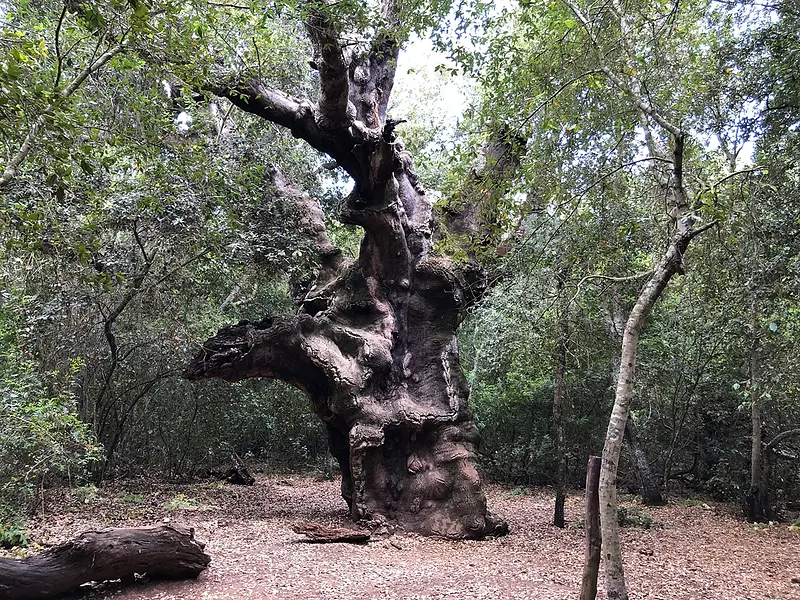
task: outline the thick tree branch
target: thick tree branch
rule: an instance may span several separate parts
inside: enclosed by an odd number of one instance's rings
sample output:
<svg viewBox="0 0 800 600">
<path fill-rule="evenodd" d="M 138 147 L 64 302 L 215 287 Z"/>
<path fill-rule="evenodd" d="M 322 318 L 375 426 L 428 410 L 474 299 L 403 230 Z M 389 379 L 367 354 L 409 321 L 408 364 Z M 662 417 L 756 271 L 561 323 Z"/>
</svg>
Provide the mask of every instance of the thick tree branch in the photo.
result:
<svg viewBox="0 0 800 600">
<path fill-rule="evenodd" d="M 290 130 L 293 136 L 304 140 L 317 150 L 330 156 L 357 181 L 361 179 L 362 173 L 357 160 L 352 151 L 355 145 L 364 141 L 364 132 L 354 127 L 333 129 L 320 126 L 315 114 L 319 110 L 308 101 L 298 99 L 268 86 L 258 79 L 242 79 L 235 80 L 223 80 L 205 85 L 205 89 L 212 94 L 226 98 L 243 111 L 253 114 Z"/>
<path fill-rule="evenodd" d="M 224 327 L 212 338 L 204 343 L 201 351 L 184 370 L 184 377 L 193 380 L 208 378 L 218 378 L 228 381 L 238 381 L 245 378 L 258 376 L 281 379 L 304 389 L 310 393 L 324 391 L 325 387 L 324 381 L 318 381 L 316 385 L 308 381 L 308 374 L 301 371 L 308 368 L 308 358 L 302 347 L 302 326 L 304 321 L 312 318 L 307 315 L 299 315 L 276 320 L 268 317 L 259 322 L 242 321 L 237 325 Z"/>
<path fill-rule="evenodd" d="M 339 37 L 340 33 L 337 26 L 325 9 L 329 9 L 326 0 L 310 0 L 308 4 L 308 16 L 304 24 L 314 47 L 315 63 L 320 75 L 320 99 L 318 105 L 319 118 L 317 123 L 324 128 L 347 127 L 355 117 L 354 109 L 348 110 L 349 98 L 349 84 L 348 61 L 343 52 Z"/>
</svg>

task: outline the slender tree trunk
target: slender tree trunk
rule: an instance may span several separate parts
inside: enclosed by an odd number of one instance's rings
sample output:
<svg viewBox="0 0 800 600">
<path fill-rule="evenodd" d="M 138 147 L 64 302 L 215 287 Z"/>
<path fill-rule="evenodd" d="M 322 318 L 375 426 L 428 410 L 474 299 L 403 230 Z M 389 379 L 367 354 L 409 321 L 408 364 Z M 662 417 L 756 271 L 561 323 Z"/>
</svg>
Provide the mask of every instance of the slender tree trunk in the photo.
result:
<svg viewBox="0 0 800 600">
<path fill-rule="evenodd" d="M 603 452 L 600 480 L 600 514 L 605 563 L 607 595 L 610 600 L 628 600 L 628 593 L 624 574 L 617 513 L 617 469 L 626 425 L 633 396 L 639 335 L 651 310 L 673 276 L 682 269 L 683 257 L 693 237 L 712 227 L 714 222 L 693 230 L 693 217 L 688 214 L 688 202 L 683 184 L 683 165 L 684 133 L 673 127 L 671 131 L 674 141 L 672 197 L 672 210 L 676 229 L 666 253 L 642 290 L 626 322 L 621 349 L 621 361 L 617 388 Z"/>
<path fill-rule="evenodd" d="M 663 505 L 666 501 L 654 479 L 646 453 L 639 441 L 633 415 L 629 415 L 625 428 L 624 437 L 629 453 L 631 465 L 642 501 L 646 505 Z M 620 371 L 622 338 L 624 333 L 626 318 L 617 293 L 613 290 L 607 298 L 604 308 L 607 330 L 612 343 L 611 378 L 613 389 L 616 390 L 618 384 Z"/>
<path fill-rule="evenodd" d="M 558 339 L 555 356 L 554 396 L 553 405 L 553 422 L 557 460 L 557 473 L 556 492 L 554 512 L 554 525 L 561 528 L 565 526 L 564 510 L 567 467 L 565 436 L 565 423 L 568 407 L 565 388 L 565 375 L 566 369 L 567 347 L 569 340 L 569 301 L 564 291 L 565 277 L 565 272 L 559 272 L 557 280 L 557 292 L 559 296 L 558 331 Z"/>
<path fill-rule="evenodd" d="M 766 520 L 768 511 L 766 493 L 763 476 L 763 454 L 762 431 L 763 427 L 762 404 L 761 357 L 760 323 L 760 314 L 754 301 L 751 322 L 750 377 L 749 389 L 751 404 L 751 480 L 746 499 L 746 518 L 752 522 L 761 522 Z"/>
<path fill-rule="evenodd" d="M 585 559 L 580 596 L 580 600 L 595 600 L 597 592 L 597 584 L 601 553 L 600 511 L 598 490 L 601 465 L 601 457 L 591 456 L 588 463 L 585 496 L 585 532 L 586 544 Z"/>
</svg>

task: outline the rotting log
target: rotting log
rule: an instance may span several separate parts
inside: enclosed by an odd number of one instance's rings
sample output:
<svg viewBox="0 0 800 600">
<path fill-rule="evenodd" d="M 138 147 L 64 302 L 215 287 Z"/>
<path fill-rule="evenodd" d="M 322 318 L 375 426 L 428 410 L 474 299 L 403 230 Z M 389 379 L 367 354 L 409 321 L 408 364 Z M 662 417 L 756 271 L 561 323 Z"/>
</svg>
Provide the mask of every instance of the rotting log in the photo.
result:
<svg viewBox="0 0 800 600">
<path fill-rule="evenodd" d="M 112 580 L 133 581 L 137 575 L 146 575 L 152 579 L 179 579 L 196 578 L 208 565 L 211 559 L 204 551 L 204 545 L 194 539 L 194 530 L 172 525 L 160 525 L 151 527 L 111 529 L 84 532 L 76 538 L 31 557 L 22 559 L 0 558 L 0 600 L 31 600 L 57 597 L 70 592 L 87 582 Z"/>
<path fill-rule="evenodd" d="M 587 471 L 585 498 L 585 518 L 586 546 L 585 559 L 580 596 L 580 600 L 595 600 L 597 593 L 597 583 L 601 553 L 601 541 L 599 499 L 599 481 L 601 461 L 600 457 L 590 456 Z"/>
<path fill-rule="evenodd" d="M 369 532 L 348 529 L 344 528 L 332 528 L 317 523 L 307 522 L 298 522 L 291 527 L 295 533 L 306 536 L 306 539 L 300 540 L 308 543 L 366 543 L 370 538 Z"/>
</svg>

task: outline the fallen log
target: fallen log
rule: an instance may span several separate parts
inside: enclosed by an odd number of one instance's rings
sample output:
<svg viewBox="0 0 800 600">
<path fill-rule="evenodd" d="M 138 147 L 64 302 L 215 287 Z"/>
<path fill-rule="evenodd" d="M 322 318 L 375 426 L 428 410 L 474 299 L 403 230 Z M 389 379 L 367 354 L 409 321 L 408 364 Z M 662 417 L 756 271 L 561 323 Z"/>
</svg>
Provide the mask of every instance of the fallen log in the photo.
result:
<svg viewBox="0 0 800 600">
<path fill-rule="evenodd" d="M 88 531 L 72 540 L 25 559 L 0 558 L 0 600 L 35 600 L 56 597 L 72 591 L 87 582 L 120 579 L 124 582 L 135 580 L 136 575 L 146 575 L 153 579 L 175 579 L 196 578 L 208 565 L 211 559 L 203 550 L 205 545 L 194 539 L 194 530 L 170 525 Z"/>
<path fill-rule="evenodd" d="M 294 532 L 308 537 L 300 541 L 311 543 L 366 543 L 370 538 L 370 534 L 367 532 L 341 528 L 332 528 L 317 523 L 307 522 L 297 522 L 292 527 Z"/>
</svg>

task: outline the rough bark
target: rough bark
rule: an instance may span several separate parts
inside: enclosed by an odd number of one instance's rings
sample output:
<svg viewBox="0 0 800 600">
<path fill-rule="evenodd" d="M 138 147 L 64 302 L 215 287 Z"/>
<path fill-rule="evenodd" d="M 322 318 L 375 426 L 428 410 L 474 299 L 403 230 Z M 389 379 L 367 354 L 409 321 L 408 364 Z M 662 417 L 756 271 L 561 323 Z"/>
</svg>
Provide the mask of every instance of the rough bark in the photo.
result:
<svg viewBox="0 0 800 600">
<path fill-rule="evenodd" d="M 597 592 L 597 584 L 601 553 L 601 543 L 599 497 L 598 493 L 601 462 L 600 457 L 591 456 L 588 462 L 585 495 L 585 534 L 586 544 L 585 559 L 580 596 L 580 600 L 595 600 Z"/>
<path fill-rule="evenodd" d="M 369 532 L 353 530 L 342 528 L 332 528 L 317 523 L 307 522 L 298 522 L 291 527 L 293 531 L 298 534 L 304 535 L 306 539 L 301 540 L 310 543 L 357 543 L 362 544 L 368 541 L 371 536 Z"/>
<path fill-rule="evenodd" d="M 151 527 L 89 531 L 72 540 L 29 558 L 19 560 L 0 558 L 0 600 L 20 600 L 52 598 L 71 592 L 84 583 L 117 579 L 134 581 L 136 573 L 152 578 L 171 579 L 196 578 L 208 565 L 211 559 L 203 550 L 204 545 L 194 540 L 194 530 L 164 525 Z"/>
<path fill-rule="evenodd" d="M 364 229 L 359 258 L 347 261 L 328 239 L 319 205 L 287 182 L 276 168 L 269 171 L 265 194 L 278 196 L 303 216 L 300 230 L 316 253 L 320 267 L 315 282 L 299 300 L 296 314 L 224 327 L 206 344 L 184 373 L 191 379 L 215 377 L 233 382 L 251 376 L 283 379 L 308 393 L 313 411 L 326 423 L 330 447 L 342 470 L 342 494 L 355 521 L 382 515 L 410 531 L 455 538 L 478 538 L 507 531 L 507 524 L 488 513 L 480 479 L 473 463 L 480 437 L 467 402 L 468 388 L 461 369 L 455 331 L 474 289 L 468 270 L 430 252 L 434 217 L 431 204 L 413 169 L 411 157 L 394 135 L 395 122 L 385 116 L 393 81 L 398 45 L 382 31 L 365 51 L 343 52 L 334 23 L 325 16 L 325 3 L 311 2 L 308 29 L 316 54 L 315 63 L 320 75 L 320 101 L 315 105 L 272 90 L 260 81 L 235 80 L 208 86 L 241 108 L 291 129 L 292 133 L 333 158 L 354 179 L 354 190 L 345 200 L 338 219 Z M 388 23 L 394 18 L 391 1 L 382 6 Z"/>
</svg>

